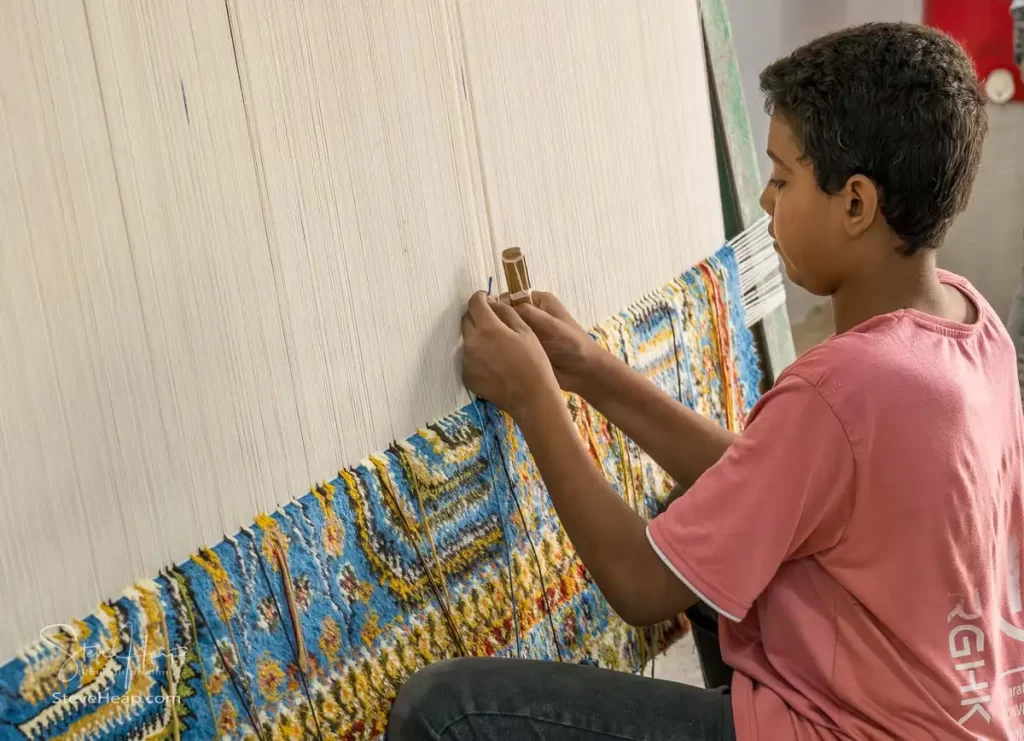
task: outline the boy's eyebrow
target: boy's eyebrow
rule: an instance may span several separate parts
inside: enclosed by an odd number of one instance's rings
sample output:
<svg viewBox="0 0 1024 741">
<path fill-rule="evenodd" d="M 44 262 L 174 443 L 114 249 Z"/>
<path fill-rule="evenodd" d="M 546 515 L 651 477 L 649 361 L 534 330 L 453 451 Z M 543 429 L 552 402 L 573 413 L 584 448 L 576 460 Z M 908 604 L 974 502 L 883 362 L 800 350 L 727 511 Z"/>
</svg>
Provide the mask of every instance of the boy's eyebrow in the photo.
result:
<svg viewBox="0 0 1024 741">
<path fill-rule="evenodd" d="M 783 162 L 779 156 L 777 155 L 770 149 L 767 149 L 767 153 L 771 160 L 778 165 L 787 169 L 789 169 L 787 165 Z"/>
</svg>

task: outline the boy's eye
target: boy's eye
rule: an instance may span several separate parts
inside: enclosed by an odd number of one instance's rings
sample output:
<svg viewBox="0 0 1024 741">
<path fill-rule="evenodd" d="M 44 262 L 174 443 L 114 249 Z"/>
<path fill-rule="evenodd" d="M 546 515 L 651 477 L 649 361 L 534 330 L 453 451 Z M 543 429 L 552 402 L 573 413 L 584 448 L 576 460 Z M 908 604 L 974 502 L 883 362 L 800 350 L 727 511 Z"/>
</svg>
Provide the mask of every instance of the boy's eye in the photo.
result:
<svg viewBox="0 0 1024 741">
<path fill-rule="evenodd" d="M 769 187 L 777 189 L 781 189 L 785 185 L 784 181 L 779 180 L 775 179 L 770 179 L 768 182 Z"/>
</svg>

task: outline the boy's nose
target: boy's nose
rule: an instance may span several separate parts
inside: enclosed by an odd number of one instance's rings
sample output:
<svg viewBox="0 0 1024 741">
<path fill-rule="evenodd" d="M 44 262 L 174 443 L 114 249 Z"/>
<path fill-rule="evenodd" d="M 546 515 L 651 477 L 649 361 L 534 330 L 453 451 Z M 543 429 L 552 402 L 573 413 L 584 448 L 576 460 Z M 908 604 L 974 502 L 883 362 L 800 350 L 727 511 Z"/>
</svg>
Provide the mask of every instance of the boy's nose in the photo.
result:
<svg viewBox="0 0 1024 741">
<path fill-rule="evenodd" d="M 759 201 L 762 208 L 767 214 L 772 215 L 774 214 L 774 192 L 771 187 L 766 185 L 762 191 Z"/>
</svg>

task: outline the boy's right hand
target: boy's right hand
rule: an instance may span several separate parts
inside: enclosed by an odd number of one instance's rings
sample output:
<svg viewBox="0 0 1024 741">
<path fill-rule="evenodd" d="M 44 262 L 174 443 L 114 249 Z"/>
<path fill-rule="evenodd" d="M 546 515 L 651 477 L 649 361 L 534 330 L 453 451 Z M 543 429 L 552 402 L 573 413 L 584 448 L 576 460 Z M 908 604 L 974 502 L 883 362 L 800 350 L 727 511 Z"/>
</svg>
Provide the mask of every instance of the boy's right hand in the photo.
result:
<svg viewBox="0 0 1024 741">
<path fill-rule="evenodd" d="M 550 361 L 560 385 L 564 390 L 587 396 L 587 392 L 593 388 L 594 382 L 601 374 L 599 366 L 607 354 L 575 320 L 554 294 L 533 290 L 532 295 L 533 303 L 515 307 L 519 315 L 530 327 L 538 338 Z"/>
</svg>

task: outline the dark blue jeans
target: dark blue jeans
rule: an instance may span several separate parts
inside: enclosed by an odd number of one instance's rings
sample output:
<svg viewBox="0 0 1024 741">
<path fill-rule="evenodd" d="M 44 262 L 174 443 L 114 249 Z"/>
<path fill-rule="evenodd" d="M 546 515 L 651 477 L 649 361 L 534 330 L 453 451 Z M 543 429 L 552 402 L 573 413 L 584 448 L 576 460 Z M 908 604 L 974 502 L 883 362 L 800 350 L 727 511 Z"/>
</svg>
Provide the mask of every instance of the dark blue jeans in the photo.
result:
<svg viewBox="0 0 1024 741">
<path fill-rule="evenodd" d="M 387 741 L 478 741 L 482 740 L 585 741 L 735 741 L 730 695 L 726 688 L 704 689 L 656 679 L 580 665 L 507 659 L 468 658 L 440 662 L 414 675 L 402 689 L 392 710 Z M 706 682 L 717 684 L 731 673 L 719 657 L 714 618 L 699 609 L 687 613 L 691 618 Z"/>
</svg>

